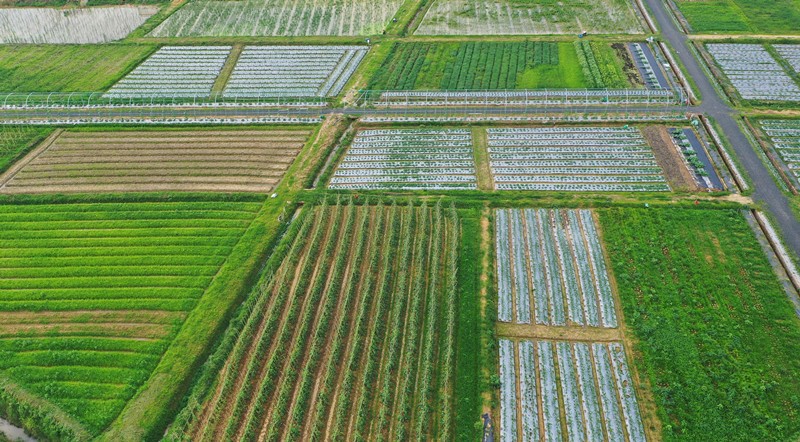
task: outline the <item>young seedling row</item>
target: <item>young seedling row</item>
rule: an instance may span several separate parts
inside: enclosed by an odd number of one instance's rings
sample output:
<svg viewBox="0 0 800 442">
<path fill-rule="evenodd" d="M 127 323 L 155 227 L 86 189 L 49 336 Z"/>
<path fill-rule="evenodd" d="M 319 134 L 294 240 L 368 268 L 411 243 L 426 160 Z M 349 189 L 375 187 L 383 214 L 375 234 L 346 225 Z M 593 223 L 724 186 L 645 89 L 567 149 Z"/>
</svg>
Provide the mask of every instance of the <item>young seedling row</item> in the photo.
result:
<svg viewBox="0 0 800 442">
<path fill-rule="evenodd" d="M 500 420 L 500 440 L 504 442 L 539 440 L 555 440 L 578 441 L 587 440 L 646 441 L 645 433 L 624 350 L 620 343 L 588 343 L 584 342 L 513 340 L 500 339 L 499 355 L 501 415 Z"/>
</svg>

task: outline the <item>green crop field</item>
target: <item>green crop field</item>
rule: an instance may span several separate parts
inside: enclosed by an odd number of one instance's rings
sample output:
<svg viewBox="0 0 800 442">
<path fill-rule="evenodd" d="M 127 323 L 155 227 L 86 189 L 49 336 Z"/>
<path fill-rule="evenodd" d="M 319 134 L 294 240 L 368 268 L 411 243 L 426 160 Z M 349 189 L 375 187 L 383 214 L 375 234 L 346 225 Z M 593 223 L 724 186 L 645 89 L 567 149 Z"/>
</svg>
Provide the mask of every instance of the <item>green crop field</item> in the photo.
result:
<svg viewBox="0 0 800 442">
<path fill-rule="evenodd" d="M 369 88 L 375 90 L 440 90 L 568 88 L 623 88 L 631 86 L 623 73 L 622 62 L 610 45 L 594 42 L 556 43 L 527 41 L 519 42 L 415 43 L 395 43 L 389 55 L 370 82 Z"/>
<path fill-rule="evenodd" d="M 16 160 L 20 158 L 28 151 L 49 134 L 51 130 L 43 127 L 23 126 L 5 126 L 0 128 L 0 174 L 9 168 Z"/>
<path fill-rule="evenodd" d="M 42 204 L 34 200 L 30 203 L 7 203 L 0 206 L 0 343 L 0 371 L 9 381 L 30 393 L 59 407 L 92 434 L 98 434 L 118 415 L 126 403 L 148 378 L 184 321 L 202 296 L 262 204 L 258 202 L 219 201 L 201 202 L 123 202 Z M 11 406 L 5 401 L 0 387 L 0 409 Z"/>
<path fill-rule="evenodd" d="M 155 46 L 145 45 L 44 45 L 0 46 L 0 92 L 85 92 L 105 90 L 155 50 Z"/>
<path fill-rule="evenodd" d="M 627 323 L 638 340 L 640 372 L 646 373 L 654 390 L 665 441 L 733 440 L 787 441 L 800 430 L 800 327 L 800 322 L 751 229 L 739 210 L 616 209 L 599 211 Z"/>
<path fill-rule="evenodd" d="M 365 206 L 325 204 L 304 208 L 267 264 L 264 278 L 242 307 L 197 379 L 185 407 L 167 433 L 166 440 L 253 440 L 260 435 L 267 440 L 392 440 L 453 439 L 456 378 L 457 274 L 460 238 L 458 219 L 454 209 L 400 204 Z"/>
<path fill-rule="evenodd" d="M 690 25 L 693 33 L 744 33 L 767 34 L 796 34 L 800 32 L 800 4 L 795 0 L 676 0 L 677 6 Z"/>
</svg>

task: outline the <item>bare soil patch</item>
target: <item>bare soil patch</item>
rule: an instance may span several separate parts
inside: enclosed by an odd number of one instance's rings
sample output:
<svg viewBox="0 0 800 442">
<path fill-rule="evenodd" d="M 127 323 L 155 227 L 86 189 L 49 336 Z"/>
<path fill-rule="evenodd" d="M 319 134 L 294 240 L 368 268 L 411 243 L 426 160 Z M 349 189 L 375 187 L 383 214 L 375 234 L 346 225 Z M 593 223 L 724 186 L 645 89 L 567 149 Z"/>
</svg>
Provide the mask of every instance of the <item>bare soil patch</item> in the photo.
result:
<svg viewBox="0 0 800 442">
<path fill-rule="evenodd" d="M 276 186 L 310 136 L 309 130 L 249 131 L 184 131 L 152 130 L 137 131 L 64 132 L 49 141 L 45 149 L 36 149 L 23 163 L 0 189 L 2 193 L 195 191 L 244 192 L 269 192 Z"/>
<path fill-rule="evenodd" d="M 669 135 L 665 126 L 649 126 L 642 129 L 642 132 L 650 145 L 656 157 L 657 162 L 664 172 L 665 177 L 668 181 L 674 190 L 679 190 L 698 191 L 700 189 L 691 173 L 686 166 L 683 158 L 676 148 Z"/>
</svg>

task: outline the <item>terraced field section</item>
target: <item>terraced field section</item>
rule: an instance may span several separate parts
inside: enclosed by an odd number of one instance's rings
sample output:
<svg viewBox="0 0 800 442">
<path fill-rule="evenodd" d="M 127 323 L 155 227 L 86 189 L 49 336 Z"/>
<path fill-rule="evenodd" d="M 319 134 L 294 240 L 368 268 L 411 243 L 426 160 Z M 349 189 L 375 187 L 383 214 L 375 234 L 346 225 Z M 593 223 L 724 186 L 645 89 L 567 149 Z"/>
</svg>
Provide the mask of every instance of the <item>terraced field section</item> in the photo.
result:
<svg viewBox="0 0 800 442">
<path fill-rule="evenodd" d="M 368 51 L 367 46 L 247 46 L 239 57 L 224 91 L 224 97 L 329 97 L 338 95 L 361 62 Z"/>
<path fill-rule="evenodd" d="M 248 0 L 233 2 L 214 0 L 195 0 L 180 9 L 152 31 L 149 35 L 155 37 L 288 36 L 361 36 L 381 34 L 403 2 L 400 0 L 337 0 L 329 2 L 316 2 L 301 0 Z"/>
<path fill-rule="evenodd" d="M 609 44 L 582 42 L 568 43 L 528 42 L 395 43 L 389 55 L 370 82 L 369 88 L 375 90 L 483 90 L 561 88 L 627 88 L 632 86 L 622 71 L 625 63 Z"/>
<path fill-rule="evenodd" d="M 382 189 L 433 189 L 444 190 L 477 189 L 477 180 L 473 152 L 471 131 L 464 129 L 375 129 L 359 131 L 329 183 L 330 189 L 359 189 L 363 190 Z"/>
<path fill-rule="evenodd" d="M 598 231 L 591 212 L 587 210 L 497 209 L 495 230 L 498 295 L 498 320 L 504 322 L 561 326 L 572 325 L 599 327 L 617 327 L 617 320 L 611 286 Z"/>
<path fill-rule="evenodd" d="M 42 204 L 31 201 L 25 204 L 0 204 L 0 327 L 0 398 L 7 400 L 6 392 L 22 389 L 35 397 L 36 416 L 46 419 L 47 412 L 41 401 L 52 404 L 65 412 L 82 430 L 72 434 L 96 435 L 112 421 L 150 375 L 186 318 L 194 308 L 261 206 L 262 202 L 174 202 L 64 203 Z M 20 404 L 1 404 L 13 410 Z M 48 425 L 44 420 L 34 425 Z"/>
<path fill-rule="evenodd" d="M 148 45 L 114 44 L 116 45 L 0 45 L 0 91 L 7 92 L 89 92 L 105 90 L 152 52 L 155 47 Z"/>
<path fill-rule="evenodd" d="M 591 191 L 669 191 L 670 187 L 653 151 L 638 128 L 620 127 L 549 127 L 527 128 L 488 128 L 488 147 L 490 164 L 496 190 Z"/>
<path fill-rule="evenodd" d="M 618 209 L 597 210 L 611 267 L 618 283 L 619 296 L 628 331 L 635 335 L 638 372 L 649 378 L 662 428 L 662 439 L 675 441 L 728 440 L 784 441 L 793 439 L 800 431 L 800 356 L 800 321 L 772 267 L 742 212 L 738 210 Z"/>
<path fill-rule="evenodd" d="M 556 440 L 579 441 L 585 440 L 646 441 L 645 433 L 624 349 L 619 342 L 603 343 L 533 340 L 514 341 L 500 338 L 499 353 L 500 393 L 500 440 L 504 442 L 542 440 Z"/>
<path fill-rule="evenodd" d="M 159 10 L 156 6 L 126 6 L 120 6 L 85 8 L 76 8 L 68 11 L 55 8 L 0 8 L 0 44 L 89 44 L 104 43 L 122 39 L 139 26 Z"/>
<path fill-rule="evenodd" d="M 774 56 L 762 44 L 742 44 L 708 43 L 706 48 L 722 71 L 723 75 L 742 99 L 749 100 L 777 102 L 800 102 L 800 87 Z M 798 63 L 795 48 L 800 45 L 782 45 L 779 54 L 785 54 L 789 59 L 785 61 L 794 67 Z M 795 71 L 792 75 L 796 76 L 800 71 Z"/>
<path fill-rule="evenodd" d="M 55 134 L 23 160 L 20 168 L 0 176 L 0 193 L 35 193 L 183 191 L 268 192 L 275 188 L 309 137 L 311 130 L 303 129 L 285 130 L 163 130 L 109 131 L 96 130 L 64 131 Z"/>
<path fill-rule="evenodd" d="M 303 208 L 267 265 L 264 278 L 241 308 L 217 348 L 196 379 L 185 406 L 166 435 L 166 440 L 386 440 L 453 440 L 454 341 L 456 330 L 456 272 L 458 263 L 459 229 L 454 208 L 398 205 L 355 206 L 351 203 Z"/>
<path fill-rule="evenodd" d="M 593 0 L 587 1 L 573 0 L 533 3 L 515 0 L 495 0 L 491 1 L 467 0 L 435 0 L 428 10 L 422 22 L 415 33 L 421 35 L 499 35 L 522 34 L 578 34 L 582 32 L 588 32 L 592 34 L 635 34 L 645 32 L 631 0 Z"/>
<path fill-rule="evenodd" d="M 680 12 L 688 23 L 692 32 L 700 34 L 708 33 L 759 34 L 798 34 L 797 24 L 800 20 L 800 5 L 792 0 L 675 0 Z"/>
</svg>

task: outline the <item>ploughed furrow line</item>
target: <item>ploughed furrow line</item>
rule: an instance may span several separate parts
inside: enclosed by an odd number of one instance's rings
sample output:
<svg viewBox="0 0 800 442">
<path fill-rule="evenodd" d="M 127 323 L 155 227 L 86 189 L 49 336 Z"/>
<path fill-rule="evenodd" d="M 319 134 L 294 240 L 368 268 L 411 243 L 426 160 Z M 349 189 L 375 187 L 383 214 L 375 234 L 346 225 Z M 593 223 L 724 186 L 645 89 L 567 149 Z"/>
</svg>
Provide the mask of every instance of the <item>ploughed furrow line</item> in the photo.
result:
<svg viewBox="0 0 800 442">
<path fill-rule="evenodd" d="M 635 390 L 622 345 L 618 342 L 602 343 L 538 340 L 513 340 L 502 338 L 499 347 L 500 399 L 500 441 L 531 440 L 563 440 L 570 441 L 603 440 L 642 442 L 646 439 Z"/>
<path fill-rule="evenodd" d="M 295 220 L 277 253 L 267 266 L 261 283 L 246 300 L 187 396 L 186 405 L 167 433 L 167 440 L 302 440 L 407 439 L 424 440 L 452 433 L 452 399 L 453 371 L 442 363 L 454 358 L 456 270 L 460 240 L 455 211 L 395 202 L 375 205 L 333 202 L 303 209 L 306 218 Z"/>
<path fill-rule="evenodd" d="M 496 219 L 496 245 L 499 307 L 498 321 L 519 324 L 530 324 L 533 319 L 537 325 L 602 327 L 613 328 L 617 326 L 616 314 L 605 260 L 600 243 L 598 231 L 590 210 L 508 209 L 498 209 Z"/>
<path fill-rule="evenodd" d="M 4 374 L 31 393 L 48 399 L 82 424 L 91 434 L 97 434 L 115 418 L 149 376 L 194 307 L 256 214 L 260 204 L 220 202 L 220 210 L 205 210 L 216 206 L 213 202 L 173 202 L 105 203 L 5 204 L 0 211 L 1 246 L 0 250 L 0 351 L 4 354 L 0 366 Z"/>
<path fill-rule="evenodd" d="M 268 192 L 275 188 L 310 136 L 310 130 L 279 131 L 180 131 L 153 130 L 149 131 L 64 131 L 43 152 L 35 151 L 28 156 L 24 166 L 0 183 L 0 192 L 11 193 L 189 191 Z"/>
</svg>

